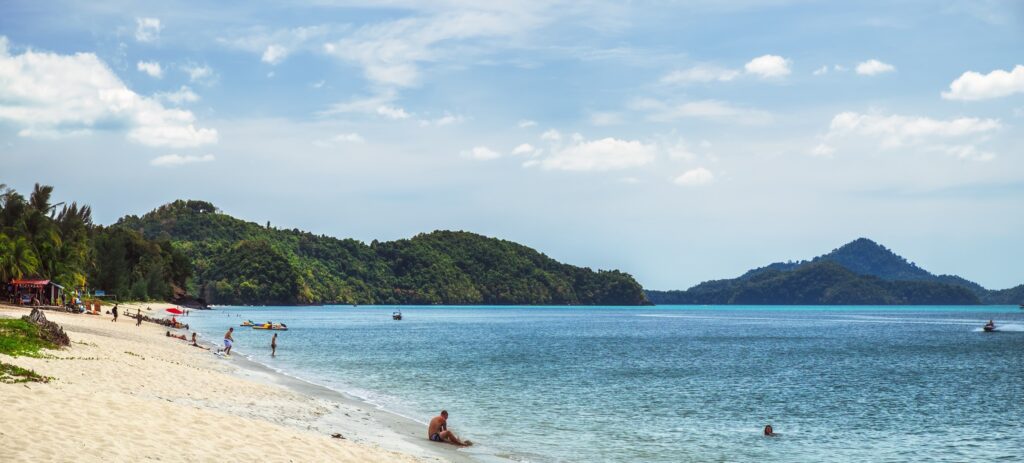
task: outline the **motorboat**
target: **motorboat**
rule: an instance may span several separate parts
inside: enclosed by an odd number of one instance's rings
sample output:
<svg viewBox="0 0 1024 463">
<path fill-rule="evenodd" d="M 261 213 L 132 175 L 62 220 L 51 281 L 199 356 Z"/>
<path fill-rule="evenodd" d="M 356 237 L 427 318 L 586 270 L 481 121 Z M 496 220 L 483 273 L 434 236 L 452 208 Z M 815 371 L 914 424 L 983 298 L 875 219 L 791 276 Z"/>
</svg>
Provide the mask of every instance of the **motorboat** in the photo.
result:
<svg viewBox="0 0 1024 463">
<path fill-rule="evenodd" d="M 394 311 L 392 315 L 393 320 L 402 320 L 402 315 L 401 311 Z"/>
</svg>

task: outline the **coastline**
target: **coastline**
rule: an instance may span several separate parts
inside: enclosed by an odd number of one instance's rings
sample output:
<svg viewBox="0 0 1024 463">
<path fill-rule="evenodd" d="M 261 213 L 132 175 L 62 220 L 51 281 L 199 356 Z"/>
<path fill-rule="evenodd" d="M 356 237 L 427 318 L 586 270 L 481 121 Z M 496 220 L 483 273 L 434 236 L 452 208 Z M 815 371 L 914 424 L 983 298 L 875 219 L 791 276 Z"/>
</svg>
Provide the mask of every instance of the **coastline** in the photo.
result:
<svg viewBox="0 0 1024 463">
<path fill-rule="evenodd" d="M 452 447 L 426 442 L 423 425 L 333 390 L 284 374 L 237 354 L 228 359 L 191 346 L 188 342 L 164 336 L 168 328 L 148 322 L 136 327 L 133 319 L 122 316 L 113 324 L 109 315 L 93 316 L 44 311 L 48 319 L 60 324 L 73 342 L 68 349 L 46 352 L 41 358 L 0 356 L 0 360 L 55 378 L 48 383 L 0 384 L 0 391 L 5 398 L 5 425 L 0 428 L 0 461 L 59 460 L 73 455 L 76 461 L 102 461 L 147 458 L 176 461 L 208 461 L 226 457 L 268 461 L 442 461 L 465 462 L 477 460 Z M 30 312 L 28 308 L 0 304 L 0 318 L 17 318 Z M 153 304 L 120 304 L 123 311 Z M 345 439 L 330 438 L 332 433 L 340 433 Z"/>
</svg>

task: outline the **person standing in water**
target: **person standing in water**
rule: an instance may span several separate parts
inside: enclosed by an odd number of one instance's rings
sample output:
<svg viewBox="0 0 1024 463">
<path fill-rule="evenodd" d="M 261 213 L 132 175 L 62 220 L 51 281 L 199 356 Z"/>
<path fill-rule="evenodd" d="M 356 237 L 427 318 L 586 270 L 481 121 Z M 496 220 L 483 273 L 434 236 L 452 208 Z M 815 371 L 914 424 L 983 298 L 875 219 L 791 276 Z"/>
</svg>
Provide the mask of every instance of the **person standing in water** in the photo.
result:
<svg viewBox="0 0 1024 463">
<path fill-rule="evenodd" d="M 233 331 L 233 327 L 230 327 L 228 331 L 225 333 L 224 337 L 225 355 L 229 355 L 232 348 L 233 343 L 233 339 L 232 335 Z"/>
<path fill-rule="evenodd" d="M 276 350 L 277 344 L 276 342 L 278 335 L 277 333 L 274 333 L 272 337 L 271 345 L 272 351 L 272 357 L 276 356 Z"/>
</svg>

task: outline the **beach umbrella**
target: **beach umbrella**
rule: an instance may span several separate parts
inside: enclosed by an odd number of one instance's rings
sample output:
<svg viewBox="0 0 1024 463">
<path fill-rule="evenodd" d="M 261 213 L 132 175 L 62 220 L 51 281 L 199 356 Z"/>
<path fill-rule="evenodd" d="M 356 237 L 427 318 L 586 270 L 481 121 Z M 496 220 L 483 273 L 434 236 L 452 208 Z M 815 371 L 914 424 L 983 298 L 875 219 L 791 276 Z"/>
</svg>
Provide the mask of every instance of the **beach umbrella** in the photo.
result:
<svg viewBox="0 0 1024 463">
<path fill-rule="evenodd" d="M 169 308 L 165 310 L 167 311 L 166 312 L 173 314 L 180 315 L 184 313 L 179 309 L 175 308 Z"/>
</svg>

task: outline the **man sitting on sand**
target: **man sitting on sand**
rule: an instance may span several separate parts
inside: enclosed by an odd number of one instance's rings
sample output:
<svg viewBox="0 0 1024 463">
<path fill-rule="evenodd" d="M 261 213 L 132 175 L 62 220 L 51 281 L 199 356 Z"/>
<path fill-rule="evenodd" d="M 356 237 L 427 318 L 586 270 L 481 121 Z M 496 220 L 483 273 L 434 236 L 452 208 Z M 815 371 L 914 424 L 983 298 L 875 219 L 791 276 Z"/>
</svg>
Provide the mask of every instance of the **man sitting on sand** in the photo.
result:
<svg viewBox="0 0 1024 463">
<path fill-rule="evenodd" d="M 428 426 L 428 439 L 435 442 L 445 442 L 459 446 L 467 446 L 472 444 L 468 441 L 464 442 L 460 441 L 452 431 L 447 430 L 447 425 L 448 411 L 442 410 L 439 415 L 431 419 Z"/>
<path fill-rule="evenodd" d="M 225 355 L 229 355 L 232 347 L 233 341 L 232 332 L 233 334 L 233 327 L 230 327 L 228 331 L 224 334 Z"/>
</svg>

